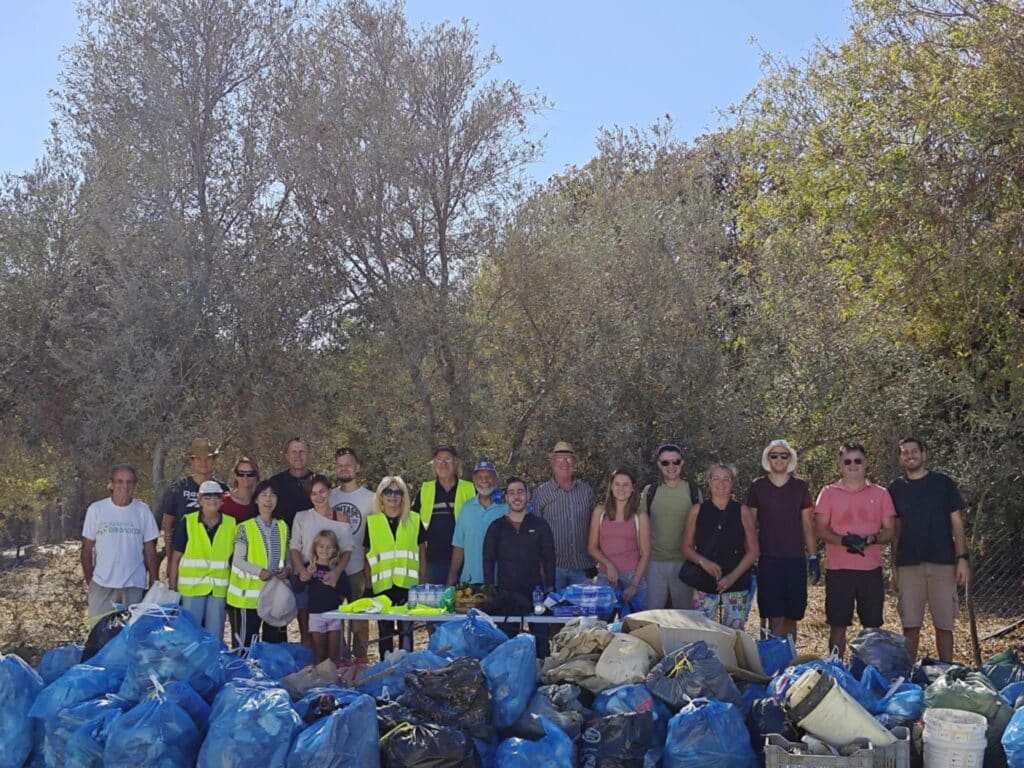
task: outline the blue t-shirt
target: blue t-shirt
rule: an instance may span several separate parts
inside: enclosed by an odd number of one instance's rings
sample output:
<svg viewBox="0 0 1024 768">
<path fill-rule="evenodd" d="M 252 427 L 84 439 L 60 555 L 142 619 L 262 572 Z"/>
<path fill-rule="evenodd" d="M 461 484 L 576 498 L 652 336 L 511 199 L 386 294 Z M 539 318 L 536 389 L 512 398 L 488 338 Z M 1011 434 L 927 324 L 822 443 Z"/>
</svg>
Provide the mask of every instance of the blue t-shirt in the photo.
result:
<svg viewBox="0 0 1024 768">
<path fill-rule="evenodd" d="M 485 509 L 477 496 L 463 504 L 453 535 L 452 545 L 464 549 L 464 562 L 461 574 L 462 582 L 480 583 L 484 582 L 483 563 L 483 541 L 488 528 L 492 522 L 504 516 L 508 511 L 508 505 L 504 503 L 493 503 Z"/>
</svg>

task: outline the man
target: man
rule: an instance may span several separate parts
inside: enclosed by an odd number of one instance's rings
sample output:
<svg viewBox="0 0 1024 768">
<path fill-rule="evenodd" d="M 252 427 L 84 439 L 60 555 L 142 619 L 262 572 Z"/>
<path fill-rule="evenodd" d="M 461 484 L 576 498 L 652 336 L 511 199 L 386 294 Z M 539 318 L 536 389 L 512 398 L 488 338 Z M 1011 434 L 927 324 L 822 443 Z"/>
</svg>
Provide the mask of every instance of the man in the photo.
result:
<svg viewBox="0 0 1024 768">
<path fill-rule="evenodd" d="M 817 541 L 814 529 L 814 506 L 806 483 L 793 475 L 797 465 L 797 454 L 785 439 L 771 440 L 762 453 L 761 465 L 767 474 L 755 480 L 748 491 L 746 505 L 753 513 L 758 525 L 759 551 L 757 596 L 760 615 L 768 620 L 771 633 L 777 636 L 791 635 L 795 644 L 797 637 L 797 624 L 804 617 L 807 603 L 807 571 L 816 585 L 820 579 L 820 566 L 817 555 Z"/>
<path fill-rule="evenodd" d="M 145 591 L 158 577 L 156 546 L 159 532 L 150 506 L 133 497 L 138 475 L 131 464 L 119 464 L 112 469 L 109 483 L 110 497 L 92 503 L 86 511 L 82 535 L 81 564 L 88 591 L 88 617 L 93 620 L 114 610 L 115 603 L 126 606 L 141 602 Z"/>
<path fill-rule="evenodd" d="M 484 460 L 477 463 L 473 470 L 473 482 L 477 495 L 464 503 L 453 532 L 451 564 L 445 583 L 451 585 L 461 582 L 474 583 L 483 583 L 483 568 L 482 553 L 484 537 L 491 523 L 506 514 L 508 507 L 507 503 L 495 501 L 497 482 L 496 468 L 492 462 Z"/>
<path fill-rule="evenodd" d="M 840 480 L 822 489 L 815 505 L 815 517 L 818 537 L 826 542 L 826 564 L 825 605 L 826 619 L 830 627 L 829 648 L 837 647 L 840 658 L 845 657 L 846 629 L 852 622 L 855 603 L 861 624 L 866 628 L 877 628 L 882 625 L 884 594 L 883 590 L 881 545 L 892 541 L 895 531 L 895 512 L 889 492 L 866 479 L 866 450 L 859 443 L 848 443 L 840 447 Z"/>
<path fill-rule="evenodd" d="M 426 532 L 426 579 L 428 584 L 442 584 L 446 582 L 451 567 L 452 551 L 452 540 L 456 524 L 465 503 L 475 496 L 474 483 L 458 478 L 458 455 L 454 447 L 446 444 L 435 448 L 431 462 L 435 479 L 423 483 L 412 505 L 412 510 L 420 514 L 421 523 Z"/>
<path fill-rule="evenodd" d="M 517 477 L 510 477 L 506 484 L 505 493 L 507 504 L 507 513 L 491 523 L 486 532 L 483 544 L 483 581 L 487 584 L 495 584 L 502 590 L 521 596 L 527 605 L 531 601 L 534 588 L 540 585 L 546 593 L 554 589 L 555 559 L 554 539 L 549 525 L 536 515 L 528 514 L 526 510 L 529 494 L 525 481 Z M 548 626 L 534 625 L 538 657 L 548 656 Z M 519 626 L 502 627 L 512 636 L 518 633 Z"/>
<path fill-rule="evenodd" d="M 681 447 L 674 443 L 664 443 L 655 451 L 655 461 L 660 477 L 658 482 L 646 486 L 641 493 L 640 508 L 647 511 L 650 521 L 652 549 L 647 574 L 647 608 L 660 609 L 668 607 L 670 598 L 672 609 L 692 609 L 693 589 L 677 576 L 683 564 L 681 547 L 686 522 L 692 508 L 702 500 L 699 489 L 680 477 L 685 461 Z"/>
<path fill-rule="evenodd" d="M 575 478 L 576 455 L 572 444 L 559 440 L 549 453 L 549 462 L 552 472 L 552 478 L 538 487 L 534 495 L 534 513 L 547 522 L 553 531 L 556 554 L 555 588 L 560 591 L 569 585 L 586 581 L 596 565 L 588 552 L 589 525 L 591 514 L 598 502 L 590 485 Z"/>
<path fill-rule="evenodd" d="M 937 652 L 940 660 L 951 663 L 953 651 L 953 632 L 957 610 L 957 586 L 966 586 L 972 578 L 962 512 L 966 505 L 955 482 L 945 474 L 926 469 L 927 453 L 924 443 L 915 437 L 908 437 L 899 442 L 899 463 L 905 474 L 888 485 L 897 514 L 892 577 L 893 588 L 899 595 L 898 607 L 909 654 L 916 661 L 920 639 L 920 632 L 926 602 L 935 627 Z"/>
<path fill-rule="evenodd" d="M 291 437 L 286 446 L 285 457 L 288 464 L 288 469 L 269 478 L 271 485 L 278 497 L 278 504 L 275 516 L 285 521 L 290 531 L 296 513 L 311 508 L 310 493 L 314 473 L 308 466 L 310 452 L 308 444 L 302 437 Z"/>
<path fill-rule="evenodd" d="M 169 558 L 173 550 L 173 535 L 176 524 L 187 513 L 199 510 L 199 488 L 202 483 L 211 480 L 216 480 L 225 492 L 229 491 L 227 485 L 213 477 L 215 461 L 219 453 L 212 445 L 208 438 L 196 438 L 191 443 L 191 451 L 188 458 L 189 466 L 189 474 L 171 485 L 165 493 L 160 506 L 160 513 L 164 544 L 164 554 Z"/>
<path fill-rule="evenodd" d="M 347 575 L 353 600 L 361 598 L 366 590 L 364 571 L 365 552 L 364 543 L 367 519 L 373 510 L 374 502 L 374 493 L 357 481 L 363 467 L 360 458 L 354 449 L 342 446 L 335 451 L 336 479 L 339 485 L 331 491 L 329 502 L 336 516 L 342 519 L 347 518 L 351 527 L 355 547 L 345 571 Z M 367 654 L 369 630 L 367 621 L 351 621 L 352 640 L 351 651 L 356 658 L 365 658 Z"/>
</svg>

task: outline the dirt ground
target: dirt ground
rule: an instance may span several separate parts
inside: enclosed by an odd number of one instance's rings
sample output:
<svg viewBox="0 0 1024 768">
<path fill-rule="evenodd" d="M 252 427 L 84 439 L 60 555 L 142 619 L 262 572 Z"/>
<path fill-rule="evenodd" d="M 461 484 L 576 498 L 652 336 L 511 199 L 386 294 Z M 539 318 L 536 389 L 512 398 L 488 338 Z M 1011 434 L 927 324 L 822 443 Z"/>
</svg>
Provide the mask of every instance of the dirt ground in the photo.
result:
<svg viewBox="0 0 1024 768">
<path fill-rule="evenodd" d="M 36 664 L 44 651 L 52 647 L 72 642 L 83 642 L 87 634 L 85 622 L 85 587 L 81 575 L 78 542 L 34 548 L 18 565 L 5 558 L 0 567 L 0 653 L 16 653 L 32 664 Z M 811 586 L 807 618 L 800 624 L 799 653 L 823 656 L 827 654 L 828 628 L 824 618 L 824 586 Z M 1024 626 L 1001 638 L 982 642 L 982 659 L 1012 646 L 1024 653 Z M 966 612 L 963 612 L 955 634 L 955 659 L 960 662 L 972 664 L 972 653 Z M 977 620 L 979 637 L 984 637 L 1012 623 L 1012 618 L 979 616 Z M 895 595 L 888 594 L 885 607 L 886 629 L 899 632 Z M 935 656 L 934 635 L 928 619 L 922 631 L 921 654 Z M 747 630 L 754 632 L 760 623 L 755 605 Z M 427 634 L 420 628 L 416 633 L 416 647 L 425 647 Z M 291 639 L 299 639 L 293 624 L 290 630 Z M 375 628 L 371 623 L 371 637 L 375 637 Z M 851 638 L 857 629 L 851 627 Z"/>
</svg>

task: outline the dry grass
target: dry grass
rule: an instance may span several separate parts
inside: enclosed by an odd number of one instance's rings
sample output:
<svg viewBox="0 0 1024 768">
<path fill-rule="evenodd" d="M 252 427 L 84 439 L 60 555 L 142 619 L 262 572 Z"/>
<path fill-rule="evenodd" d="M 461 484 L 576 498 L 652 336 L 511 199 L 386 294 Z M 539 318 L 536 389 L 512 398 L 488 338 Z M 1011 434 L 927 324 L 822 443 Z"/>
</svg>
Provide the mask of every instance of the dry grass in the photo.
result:
<svg viewBox="0 0 1024 768">
<path fill-rule="evenodd" d="M 86 592 L 79 563 L 79 546 L 76 541 L 64 544 L 34 548 L 28 558 L 16 567 L 0 571 L 0 652 L 17 654 L 34 665 L 48 648 L 71 642 L 83 642 L 87 632 L 85 624 Z M 811 586 L 807 618 L 801 623 L 799 647 L 800 652 L 823 656 L 827 654 L 828 628 L 824 619 L 824 587 Z M 1007 636 L 982 643 L 982 658 L 1011 647 L 1024 650 L 1024 626 Z M 958 662 L 973 663 L 967 620 L 964 614 L 957 625 L 955 655 Z M 1006 617 L 987 617 L 978 615 L 978 636 L 983 637 L 1011 623 Z M 888 595 L 885 609 L 886 629 L 899 631 L 895 595 Z M 921 654 L 936 655 L 933 632 L 928 619 L 922 633 Z M 416 632 L 416 648 L 426 647 L 426 632 L 422 628 Z M 755 607 L 747 628 L 752 630 L 760 624 Z M 294 624 L 290 629 L 290 639 L 298 640 Z M 371 637 L 376 637 L 375 628 L 371 622 Z M 375 648 L 371 653 L 371 660 L 375 660 Z"/>
</svg>

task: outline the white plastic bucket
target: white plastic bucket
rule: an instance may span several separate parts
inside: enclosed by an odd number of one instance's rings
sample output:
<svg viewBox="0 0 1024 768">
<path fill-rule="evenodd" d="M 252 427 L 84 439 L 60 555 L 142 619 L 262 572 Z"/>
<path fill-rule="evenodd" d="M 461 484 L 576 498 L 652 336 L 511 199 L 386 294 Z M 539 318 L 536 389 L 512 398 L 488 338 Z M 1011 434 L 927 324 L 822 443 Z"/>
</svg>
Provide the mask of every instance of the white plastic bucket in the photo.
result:
<svg viewBox="0 0 1024 768">
<path fill-rule="evenodd" d="M 827 675 L 814 668 L 805 671 L 787 690 L 786 703 L 791 715 L 797 718 L 799 727 L 835 747 L 842 747 L 859 737 L 866 737 L 875 747 L 886 747 L 896 742 L 895 737 L 878 723 L 863 707 Z"/>
<path fill-rule="evenodd" d="M 925 710 L 923 736 L 925 768 L 982 768 L 986 744 L 987 721 L 981 714 L 953 709 L 936 708 Z"/>
</svg>

